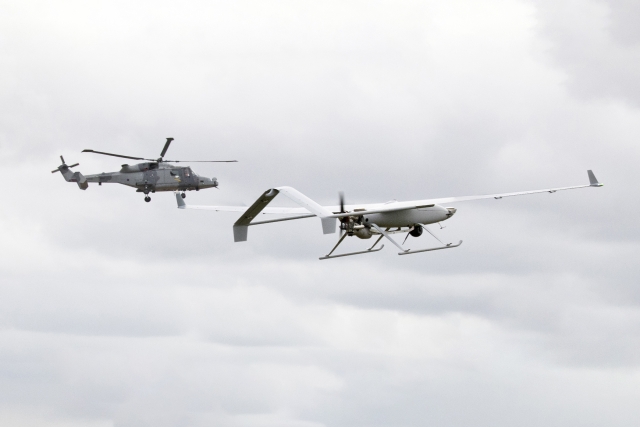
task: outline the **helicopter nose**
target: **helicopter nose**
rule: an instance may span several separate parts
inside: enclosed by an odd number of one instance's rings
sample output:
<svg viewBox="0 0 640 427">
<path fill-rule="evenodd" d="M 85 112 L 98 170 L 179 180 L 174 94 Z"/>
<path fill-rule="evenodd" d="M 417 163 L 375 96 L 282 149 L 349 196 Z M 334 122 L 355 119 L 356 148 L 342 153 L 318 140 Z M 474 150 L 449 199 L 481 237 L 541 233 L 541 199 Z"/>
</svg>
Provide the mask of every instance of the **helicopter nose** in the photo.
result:
<svg viewBox="0 0 640 427">
<path fill-rule="evenodd" d="M 200 179 L 201 187 L 206 187 L 204 188 L 213 187 L 217 187 L 218 185 L 216 178 L 212 178 L 202 177 Z"/>
</svg>

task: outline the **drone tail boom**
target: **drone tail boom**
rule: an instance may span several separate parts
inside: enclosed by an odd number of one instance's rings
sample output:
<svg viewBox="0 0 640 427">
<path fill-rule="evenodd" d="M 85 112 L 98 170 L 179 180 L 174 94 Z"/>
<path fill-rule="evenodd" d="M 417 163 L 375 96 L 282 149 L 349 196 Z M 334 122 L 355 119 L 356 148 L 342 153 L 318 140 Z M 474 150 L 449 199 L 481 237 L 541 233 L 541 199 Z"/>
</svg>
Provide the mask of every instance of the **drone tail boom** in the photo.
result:
<svg viewBox="0 0 640 427">
<path fill-rule="evenodd" d="M 248 230 L 248 226 L 272 222 L 304 218 L 312 216 L 316 216 L 320 218 L 323 231 L 324 234 L 336 233 L 336 218 L 331 217 L 332 213 L 325 208 L 303 194 L 291 187 L 277 187 L 265 191 L 244 213 L 236 222 L 233 227 L 234 237 L 235 242 L 247 241 Z M 301 207 L 310 212 L 309 214 L 289 218 L 252 223 L 252 220 L 262 212 L 266 207 L 279 193 L 283 194 Z"/>
</svg>

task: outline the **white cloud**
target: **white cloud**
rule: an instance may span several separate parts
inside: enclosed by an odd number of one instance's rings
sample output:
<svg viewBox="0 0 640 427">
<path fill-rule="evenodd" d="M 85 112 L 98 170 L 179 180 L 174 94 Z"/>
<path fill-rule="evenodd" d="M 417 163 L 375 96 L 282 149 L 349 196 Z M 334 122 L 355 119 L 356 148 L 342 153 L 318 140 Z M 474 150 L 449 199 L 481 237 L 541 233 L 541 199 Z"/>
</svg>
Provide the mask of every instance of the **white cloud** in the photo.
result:
<svg viewBox="0 0 640 427">
<path fill-rule="evenodd" d="M 8 186 L 0 212 L 0 423 L 29 426 L 153 426 L 492 425 L 637 425 L 639 325 L 637 192 L 638 114 L 632 74 L 638 65 L 636 33 L 628 21 L 636 6 L 621 2 L 502 2 L 200 2 L 181 4 L 170 2 L 25 2 L 0 5 L 0 160 Z M 86 147 L 149 157 L 157 154 L 166 136 L 176 137 L 169 153 L 176 158 L 239 158 L 236 165 L 198 165 L 197 172 L 219 178 L 222 189 L 190 193 L 186 201 L 201 204 L 250 203 L 269 186 L 292 185 L 322 203 L 335 203 L 340 189 L 353 203 L 496 192 L 586 183 L 585 169 L 593 168 L 605 188 L 465 204 L 438 234 L 448 241 L 465 240 L 456 250 L 403 257 L 388 249 L 362 257 L 317 261 L 335 243 L 335 236 L 323 236 L 316 219 L 251 228 L 249 242 L 234 245 L 231 230 L 234 215 L 176 210 L 172 194 L 155 194 L 150 205 L 129 189 L 105 185 L 82 192 L 51 173 L 61 153 L 85 172 L 116 170 L 121 162 L 78 153 Z M 409 240 L 415 248 L 430 245 L 428 237 Z M 347 246 L 358 249 L 368 242 L 350 241 Z"/>
</svg>

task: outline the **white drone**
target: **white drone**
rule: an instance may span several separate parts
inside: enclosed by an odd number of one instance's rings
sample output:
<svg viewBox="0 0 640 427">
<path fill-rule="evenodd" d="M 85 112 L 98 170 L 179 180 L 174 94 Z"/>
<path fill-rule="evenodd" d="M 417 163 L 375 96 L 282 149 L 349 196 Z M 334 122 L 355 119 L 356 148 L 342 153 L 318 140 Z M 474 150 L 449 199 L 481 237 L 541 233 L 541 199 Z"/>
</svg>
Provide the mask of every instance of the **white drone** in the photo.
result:
<svg viewBox="0 0 640 427">
<path fill-rule="evenodd" d="M 399 255 L 404 255 L 457 247 L 463 242 L 444 244 L 427 228 L 427 224 L 439 223 L 448 219 L 456 213 L 456 208 L 441 206 L 445 204 L 482 199 L 499 199 L 506 197 L 558 191 L 590 187 L 601 187 L 592 171 L 588 170 L 589 184 L 576 186 L 500 194 L 456 197 L 400 202 L 394 201 L 375 204 L 345 205 L 343 195 L 340 194 L 340 206 L 322 206 L 293 188 L 284 186 L 270 189 L 265 192 L 248 208 L 241 206 L 200 206 L 186 205 L 181 195 L 175 193 L 179 209 L 198 209 L 233 212 L 244 212 L 233 226 L 235 242 L 247 241 L 248 226 L 313 217 L 320 217 L 324 235 L 336 232 L 336 220 L 340 221 L 341 236 L 337 243 L 329 253 L 319 259 L 327 259 L 376 252 L 381 250 L 385 245 L 376 248 L 383 236 L 400 249 Z M 406 249 L 392 238 L 390 234 L 407 233 L 403 245 L 409 236 L 418 237 L 422 234 L 424 229 L 442 244 L 442 246 L 416 250 Z M 374 244 L 366 250 L 332 255 L 347 236 L 356 236 L 361 239 L 368 239 L 374 236 L 379 236 Z M 301 207 L 266 207 L 279 193 L 284 195 Z M 252 221 L 260 214 L 283 214 L 292 216 L 260 221 Z"/>
</svg>

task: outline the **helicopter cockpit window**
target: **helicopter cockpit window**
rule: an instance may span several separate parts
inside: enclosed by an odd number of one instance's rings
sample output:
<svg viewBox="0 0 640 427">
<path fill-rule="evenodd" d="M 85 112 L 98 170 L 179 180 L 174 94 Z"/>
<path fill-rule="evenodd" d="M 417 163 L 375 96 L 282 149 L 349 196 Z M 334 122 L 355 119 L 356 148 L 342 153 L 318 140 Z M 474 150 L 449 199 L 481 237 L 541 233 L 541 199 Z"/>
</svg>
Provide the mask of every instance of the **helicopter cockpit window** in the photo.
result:
<svg viewBox="0 0 640 427">
<path fill-rule="evenodd" d="M 184 174 L 186 177 L 190 177 L 191 176 L 191 172 L 190 168 L 185 168 L 184 170 Z"/>
</svg>

